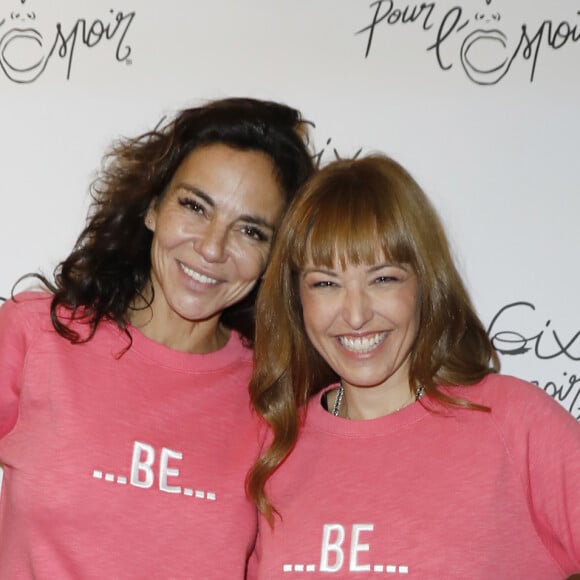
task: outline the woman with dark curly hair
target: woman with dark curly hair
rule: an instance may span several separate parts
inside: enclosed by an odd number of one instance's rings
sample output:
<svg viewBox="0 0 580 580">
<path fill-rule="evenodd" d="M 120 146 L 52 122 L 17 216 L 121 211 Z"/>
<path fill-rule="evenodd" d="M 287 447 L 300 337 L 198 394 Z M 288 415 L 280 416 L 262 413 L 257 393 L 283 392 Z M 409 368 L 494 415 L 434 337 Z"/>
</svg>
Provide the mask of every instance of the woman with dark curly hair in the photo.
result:
<svg viewBox="0 0 580 580">
<path fill-rule="evenodd" d="M 20 293 L 0 307 L 0 459 L 5 469 L 0 508 L 0 577 L 24 579 L 185 578 L 243 578 L 246 559 L 255 539 L 256 510 L 244 495 L 244 478 L 261 445 L 258 426 L 250 411 L 247 387 L 251 370 L 255 295 L 281 215 L 298 188 L 314 170 L 307 144 L 305 126 L 298 111 L 281 104 L 250 99 L 226 99 L 182 111 L 168 123 L 134 139 L 121 140 L 112 149 L 92 190 L 94 200 L 88 221 L 71 254 L 57 267 L 53 281 L 36 274 L 50 291 Z"/>
<path fill-rule="evenodd" d="M 281 224 L 258 298 L 254 377 L 249 385 L 254 406 L 271 427 L 270 441 L 250 474 L 248 488 L 261 512 L 256 549 L 248 579 L 329 578 L 495 579 L 560 580 L 580 570 L 580 424 L 537 386 L 498 373 L 499 361 L 455 266 L 441 222 L 423 191 L 405 169 L 388 157 L 377 155 L 328 165 L 312 177 L 293 201 Z"/>
</svg>

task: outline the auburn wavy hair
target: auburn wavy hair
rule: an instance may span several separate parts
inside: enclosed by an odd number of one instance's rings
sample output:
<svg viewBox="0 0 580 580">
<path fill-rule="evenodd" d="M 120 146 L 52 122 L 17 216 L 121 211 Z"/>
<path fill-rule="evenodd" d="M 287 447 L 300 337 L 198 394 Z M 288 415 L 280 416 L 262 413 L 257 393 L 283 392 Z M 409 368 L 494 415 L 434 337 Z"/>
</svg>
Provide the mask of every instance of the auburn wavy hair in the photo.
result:
<svg viewBox="0 0 580 580">
<path fill-rule="evenodd" d="M 299 187 L 315 170 L 308 144 L 307 122 L 303 120 L 300 111 L 279 103 L 247 98 L 227 98 L 180 111 L 174 118 L 135 138 L 122 139 L 115 143 L 105 157 L 101 171 L 91 186 L 92 203 L 86 226 L 78 238 L 71 254 L 56 267 L 52 281 L 42 274 L 29 274 L 42 281 L 52 293 L 51 316 L 53 326 L 60 335 L 74 343 L 90 341 L 101 319 L 110 319 L 127 332 L 127 313 L 138 296 L 142 297 L 148 305 L 153 299 L 142 294 L 150 278 L 152 233 L 145 227 L 144 220 L 151 203 L 159 203 L 176 170 L 189 154 L 196 148 L 219 143 L 238 149 L 263 152 L 272 160 L 276 176 L 289 203 Z M 238 331 L 248 344 L 252 345 L 254 333 L 254 305 L 257 292 L 257 286 L 247 297 L 224 311 L 220 320 L 224 325 Z M 89 324 L 89 332 L 82 337 L 71 326 L 71 319 L 81 319 Z"/>
<path fill-rule="evenodd" d="M 272 442 L 249 472 L 246 491 L 273 526 L 275 509 L 269 502 L 265 490 L 267 480 L 290 453 L 297 439 L 306 404 L 311 397 L 338 378 L 312 345 L 306 335 L 299 294 L 299 277 L 308 259 L 316 266 L 333 268 L 336 263 L 375 264 L 378 249 L 392 263 L 408 265 L 417 275 L 420 291 L 420 316 L 419 331 L 410 354 L 409 384 L 422 384 L 427 395 L 445 404 L 485 411 L 490 409 L 448 396 L 437 388 L 443 385 L 469 385 L 478 382 L 486 375 L 499 370 L 499 361 L 483 325 L 476 314 L 461 278 L 455 266 L 441 221 L 426 195 L 407 171 L 391 158 L 381 155 L 373 155 L 355 160 L 342 160 L 329 164 L 314 175 L 299 192 L 282 221 L 258 298 L 256 316 L 257 330 L 254 351 L 255 368 L 250 386 L 251 400 L 256 411 L 272 428 Z"/>
</svg>

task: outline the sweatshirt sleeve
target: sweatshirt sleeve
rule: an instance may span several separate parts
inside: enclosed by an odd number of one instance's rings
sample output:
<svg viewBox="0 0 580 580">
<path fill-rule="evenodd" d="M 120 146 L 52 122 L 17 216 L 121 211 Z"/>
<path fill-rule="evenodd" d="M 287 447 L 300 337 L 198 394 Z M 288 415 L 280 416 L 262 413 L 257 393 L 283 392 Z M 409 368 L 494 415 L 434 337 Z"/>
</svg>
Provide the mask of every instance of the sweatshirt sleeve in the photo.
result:
<svg viewBox="0 0 580 580">
<path fill-rule="evenodd" d="M 580 573 L 580 424 L 567 412 L 555 402 L 549 401 L 554 408 L 553 413 L 546 413 L 544 418 L 538 417 L 538 421 L 545 420 L 541 433 L 531 435 L 531 444 L 534 452 L 530 459 L 530 473 L 532 505 L 536 506 L 540 524 L 551 530 L 552 534 L 546 540 L 549 549 L 562 564 L 568 573 Z"/>
<path fill-rule="evenodd" d="M 519 465 L 520 476 L 527 493 L 531 516 L 541 539 L 547 549 L 567 574 L 580 572 L 580 423 L 560 405 L 535 386 L 526 384 L 516 402 L 510 405 L 509 417 L 510 428 L 504 422 L 505 434 L 507 431 L 512 456 Z"/>
<path fill-rule="evenodd" d="M 27 340 L 24 323 L 20 315 L 20 304 L 12 300 L 8 300 L 0 306 L 0 438 L 5 436 L 14 426 L 18 417 L 18 413 L 20 389 L 27 346 Z"/>
</svg>

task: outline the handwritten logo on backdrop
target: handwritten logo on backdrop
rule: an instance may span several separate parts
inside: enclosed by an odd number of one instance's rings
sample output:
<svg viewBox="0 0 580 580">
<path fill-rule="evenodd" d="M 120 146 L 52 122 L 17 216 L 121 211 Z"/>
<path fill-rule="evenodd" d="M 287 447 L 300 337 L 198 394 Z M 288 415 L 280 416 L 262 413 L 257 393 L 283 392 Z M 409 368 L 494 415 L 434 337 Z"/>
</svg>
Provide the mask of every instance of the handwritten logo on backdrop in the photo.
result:
<svg viewBox="0 0 580 580">
<path fill-rule="evenodd" d="M 75 52 L 80 44 L 89 50 L 100 44 L 111 43 L 115 49 L 114 58 L 117 62 L 123 62 L 130 64 L 131 47 L 127 43 L 127 34 L 135 16 L 135 12 L 124 13 L 110 9 L 106 18 L 90 20 L 79 18 L 71 26 L 49 19 L 45 14 L 40 15 L 29 0 L 12 0 L 11 8 L 4 8 L 0 14 L 0 67 L 8 79 L 16 83 L 32 83 L 44 72 L 49 62 L 54 59 L 63 59 L 66 63 L 66 80 L 70 78 Z"/>
<path fill-rule="evenodd" d="M 320 168 L 330 162 L 345 159 L 355 159 L 360 156 L 364 148 L 360 147 L 353 153 L 343 150 L 339 150 L 334 142 L 332 136 L 326 139 L 323 145 L 313 144 L 312 150 L 313 150 L 312 158 L 314 163 L 317 168 Z M 317 127 L 315 123 L 311 121 L 306 121 L 314 130 Z"/>
<path fill-rule="evenodd" d="M 362 146 L 352 154 L 339 151 L 332 143 L 332 138 L 328 138 L 322 147 L 317 147 L 312 156 L 313 161 L 317 168 L 323 167 L 326 163 L 343 159 L 356 159 L 363 151 Z"/>
<path fill-rule="evenodd" d="M 555 328 L 550 319 L 544 320 L 538 317 L 535 305 L 529 302 L 517 301 L 506 305 L 499 309 L 491 321 L 488 332 L 494 347 L 500 355 L 506 357 L 528 355 L 544 362 L 554 361 L 560 364 L 572 365 L 578 370 L 574 373 L 570 368 L 560 372 L 559 378 L 545 381 L 536 379 L 531 381 L 540 387 L 569 410 L 580 421 L 580 349 L 580 331 L 564 332 Z"/>
<path fill-rule="evenodd" d="M 434 53 L 438 67 L 447 72 L 458 62 L 471 82 L 481 85 L 494 85 L 504 77 L 516 59 L 529 61 L 531 83 L 534 79 L 541 52 L 548 46 L 555 51 L 566 45 L 580 41 L 579 11 L 568 21 L 545 20 L 536 26 L 509 18 L 497 8 L 498 1 L 492 0 L 478 0 L 478 8 L 473 12 L 456 5 L 443 12 L 435 2 L 410 4 L 389 0 L 375 0 L 368 5 L 373 13 L 372 22 L 355 33 L 366 37 L 365 58 L 370 55 L 378 34 L 385 31 L 389 26 L 400 26 L 415 24 L 430 38 L 425 49 Z"/>
</svg>

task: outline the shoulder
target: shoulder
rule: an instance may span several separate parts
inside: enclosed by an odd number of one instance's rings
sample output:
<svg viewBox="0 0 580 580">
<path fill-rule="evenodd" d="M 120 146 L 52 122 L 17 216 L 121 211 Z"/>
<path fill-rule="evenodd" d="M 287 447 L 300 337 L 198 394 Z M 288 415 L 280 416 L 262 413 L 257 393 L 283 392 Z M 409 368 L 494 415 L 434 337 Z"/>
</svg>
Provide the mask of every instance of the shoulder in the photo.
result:
<svg viewBox="0 0 580 580">
<path fill-rule="evenodd" d="M 0 368 L 2 368 L 2 375 L 0 381 L 7 381 L 11 378 L 18 377 L 24 364 L 24 358 L 34 346 L 51 334 L 52 326 L 50 315 L 50 304 L 51 298 L 50 294 L 38 292 L 26 292 L 14 296 L 0 306 Z"/>
<path fill-rule="evenodd" d="M 0 319 L 4 325 L 6 322 L 17 323 L 34 324 L 35 321 L 50 320 L 50 308 L 52 295 L 46 292 L 36 291 L 28 291 L 17 294 L 0 305 Z"/>
<path fill-rule="evenodd" d="M 6 306 L 13 305 L 14 309 L 19 307 L 31 309 L 40 308 L 48 309 L 53 296 L 51 293 L 44 291 L 25 291 L 16 294 L 4 302 L 2 306 Z"/>
<path fill-rule="evenodd" d="M 540 388 L 529 382 L 513 376 L 498 374 L 491 374 L 475 385 L 464 388 L 466 396 L 471 400 L 475 397 L 476 401 L 491 407 L 496 407 L 498 411 L 518 407 L 520 411 L 524 408 L 531 412 L 537 411 L 550 412 L 561 409 L 563 413 L 567 414 L 565 410 Z M 470 398 L 470 394 L 475 395 Z"/>
<path fill-rule="evenodd" d="M 487 406 L 492 410 L 488 415 L 502 433 L 511 434 L 511 437 L 536 437 L 551 439 L 562 436 L 576 438 L 580 442 L 580 423 L 558 403 L 536 385 L 515 377 L 498 374 L 490 374 L 477 384 L 464 387 L 458 387 L 459 393 L 453 393 L 472 402 Z"/>
</svg>

